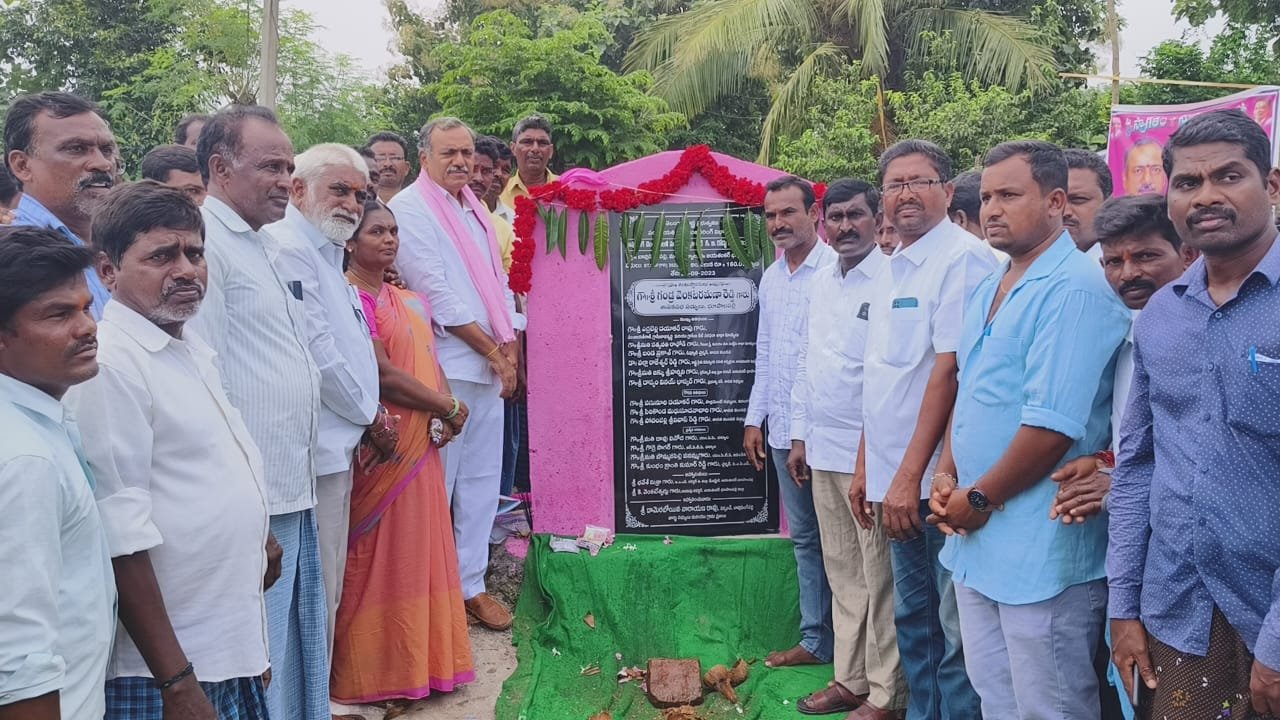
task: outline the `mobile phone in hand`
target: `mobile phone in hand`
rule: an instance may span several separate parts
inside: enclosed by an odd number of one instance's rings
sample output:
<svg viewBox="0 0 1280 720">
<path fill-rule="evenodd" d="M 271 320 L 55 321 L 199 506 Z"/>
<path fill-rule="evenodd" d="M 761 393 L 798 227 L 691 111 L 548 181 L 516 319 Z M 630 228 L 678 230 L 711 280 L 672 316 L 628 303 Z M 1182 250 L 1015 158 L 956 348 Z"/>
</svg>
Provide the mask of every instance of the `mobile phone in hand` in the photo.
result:
<svg viewBox="0 0 1280 720">
<path fill-rule="evenodd" d="M 1131 667 L 1131 684 L 1130 703 L 1135 710 L 1139 707 L 1140 690 L 1142 681 L 1139 670 L 1138 663 L 1135 662 Z"/>
</svg>

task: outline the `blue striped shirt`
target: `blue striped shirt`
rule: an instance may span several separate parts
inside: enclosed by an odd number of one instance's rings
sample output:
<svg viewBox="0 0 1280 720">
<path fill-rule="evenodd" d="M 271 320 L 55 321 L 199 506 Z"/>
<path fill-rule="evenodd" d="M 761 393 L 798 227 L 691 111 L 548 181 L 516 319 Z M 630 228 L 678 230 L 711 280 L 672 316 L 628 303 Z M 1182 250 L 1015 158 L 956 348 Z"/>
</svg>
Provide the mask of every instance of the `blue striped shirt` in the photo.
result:
<svg viewBox="0 0 1280 720">
<path fill-rule="evenodd" d="M 252 230 L 229 206 L 210 195 L 203 205 L 209 285 L 201 310 L 188 325 L 218 354 L 217 361 L 230 402 L 238 409 L 263 456 L 270 514 L 279 515 L 314 508 L 315 453 L 320 409 L 320 374 L 308 348 L 305 312 L 301 298 L 293 295 L 274 269 L 275 244 L 269 234 Z"/>
<path fill-rule="evenodd" d="M 53 229 L 59 232 L 78 245 L 84 246 L 85 242 L 71 231 L 69 227 L 29 194 L 23 194 L 15 214 L 14 225 L 31 226 Z M 91 311 L 95 320 L 100 320 L 106 303 L 110 300 L 110 293 L 97 275 L 96 266 L 91 266 L 84 271 L 93 300 Z"/>
</svg>

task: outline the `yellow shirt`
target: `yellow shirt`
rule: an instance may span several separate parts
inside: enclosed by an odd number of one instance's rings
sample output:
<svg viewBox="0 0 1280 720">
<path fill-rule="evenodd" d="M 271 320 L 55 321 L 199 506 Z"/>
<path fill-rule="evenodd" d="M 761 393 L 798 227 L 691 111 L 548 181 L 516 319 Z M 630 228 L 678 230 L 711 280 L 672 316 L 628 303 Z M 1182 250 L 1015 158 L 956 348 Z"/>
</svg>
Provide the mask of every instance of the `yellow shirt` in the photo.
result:
<svg viewBox="0 0 1280 720">
<path fill-rule="evenodd" d="M 528 188 L 521 182 L 518 172 L 512 174 L 503 192 L 500 196 L 500 201 L 509 207 L 515 208 L 515 198 L 520 197 L 525 197 L 530 195 Z M 547 169 L 546 174 L 548 183 L 555 181 L 560 177 Z"/>
<path fill-rule="evenodd" d="M 490 211 L 490 218 L 494 225 L 495 233 L 505 272 L 509 272 L 512 264 L 512 250 L 515 240 L 513 225 L 501 217 Z"/>
</svg>

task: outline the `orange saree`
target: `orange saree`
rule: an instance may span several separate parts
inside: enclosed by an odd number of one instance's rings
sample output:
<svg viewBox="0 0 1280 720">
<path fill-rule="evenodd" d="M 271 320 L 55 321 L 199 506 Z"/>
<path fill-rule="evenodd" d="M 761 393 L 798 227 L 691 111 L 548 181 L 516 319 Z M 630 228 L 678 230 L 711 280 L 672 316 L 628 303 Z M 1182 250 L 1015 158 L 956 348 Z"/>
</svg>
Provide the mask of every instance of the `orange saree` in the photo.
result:
<svg viewBox="0 0 1280 720">
<path fill-rule="evenodd" d="M 354 474 L 348 554 L 343 590 L 337 616 L 330 693 L 333 700 L 345 704 L 365 704 L 394 699 L 420 699 L 435 691 L 447 692 L 475 678 L 440 452 L 430 441 L 430 414 L 386 402 L 389 413 L 400 416 L 400 441 L 394 458 L 367 471 L 357 466 Z M 374 335 L 381 340 L 393 365 L 407 372 L 431 389 L 441 388 L 442 374 L 434 353 L 433 333 L 421 297 L 384 283 L 376 300 L 360 291 Z"/>
</svg>

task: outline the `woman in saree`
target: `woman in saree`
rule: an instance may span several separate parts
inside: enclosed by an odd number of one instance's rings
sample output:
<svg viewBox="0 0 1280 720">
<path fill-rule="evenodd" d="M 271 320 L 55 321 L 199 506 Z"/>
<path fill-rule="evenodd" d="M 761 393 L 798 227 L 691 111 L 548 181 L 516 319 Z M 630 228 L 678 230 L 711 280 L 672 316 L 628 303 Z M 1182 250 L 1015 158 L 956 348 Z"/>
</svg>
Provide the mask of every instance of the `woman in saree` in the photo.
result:
<svg viewBox="0 0 1280 720">
<path fill-rule="evenodd" d="M 447 692 L 475 677 L 439 447 L 462 429 L 468 409 L 453 397 L 436 358 L 429 309 L 422 296 L 384 282 L 384 272 L 395 261 L 399 243 L 396 219 L 386 207 L 375 201 L 366 204 L 363 220 L 347 247 L 348 279 L 360 295 L 378 359 L 381 399 L 391 415 L 399 417 L 397 454 L 380 464 L 373 454 L 358 453 L 353 485 L 347 568 L 337 617 L 330 695 L 341 704 L 385 704 L 398 715 L 407 703 L 435 692 Z"/>
</svg>

